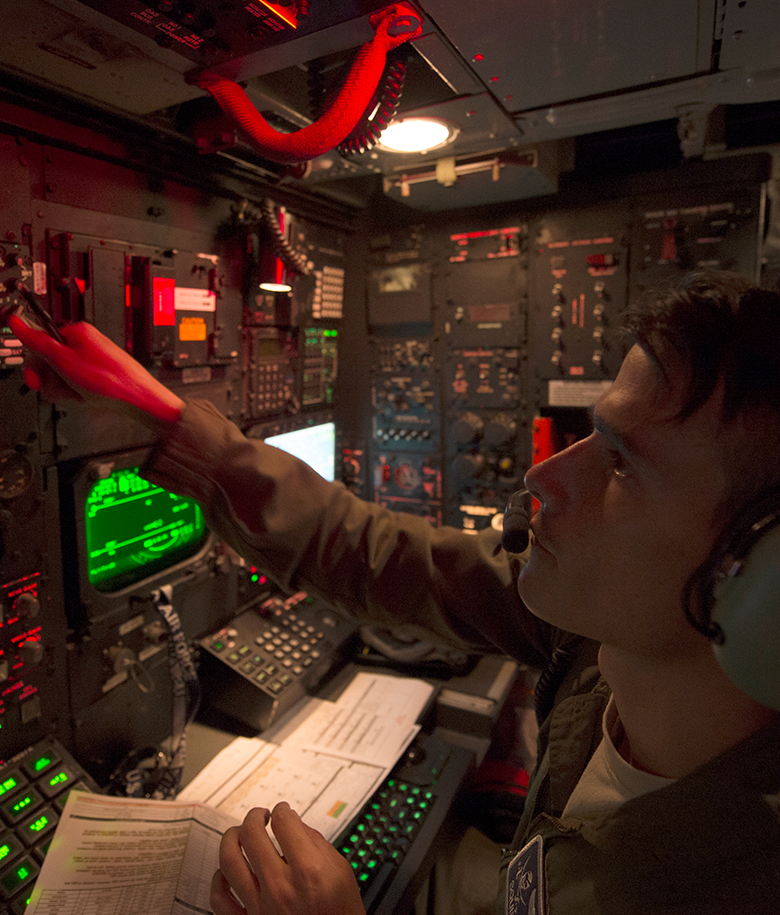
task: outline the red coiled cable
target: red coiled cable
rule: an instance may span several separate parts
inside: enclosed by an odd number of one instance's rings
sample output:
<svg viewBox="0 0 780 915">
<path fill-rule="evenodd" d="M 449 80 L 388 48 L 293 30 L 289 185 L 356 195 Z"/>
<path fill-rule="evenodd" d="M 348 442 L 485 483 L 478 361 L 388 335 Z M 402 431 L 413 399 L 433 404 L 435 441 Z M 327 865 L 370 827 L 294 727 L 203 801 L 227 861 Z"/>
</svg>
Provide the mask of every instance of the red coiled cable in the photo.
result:
<svg viewBox="0 0 780 915">
<path fill-rule="evenodd" d="M 417 13 L 406 3 L 397 3 L 371 16 L 370 21 L 375 30 L 373 39 L 361 47 L 343 86 L 330 108 L 315 123 L 290 134 L 281 133 L 272 128 L 252 104 L 244 91 L 237 83 L 207 71 L 201 73 L 193 80 L 197 85 L 208 91 L 253 141 L 263 156 L 272 161 L 289 164 L 307 161 L 333 149 L 346 138 L 359 122 L 370 102 L 383 73 L 388 53 L 404 42 L 421 34 L 422 22 Z"/>
</svg>

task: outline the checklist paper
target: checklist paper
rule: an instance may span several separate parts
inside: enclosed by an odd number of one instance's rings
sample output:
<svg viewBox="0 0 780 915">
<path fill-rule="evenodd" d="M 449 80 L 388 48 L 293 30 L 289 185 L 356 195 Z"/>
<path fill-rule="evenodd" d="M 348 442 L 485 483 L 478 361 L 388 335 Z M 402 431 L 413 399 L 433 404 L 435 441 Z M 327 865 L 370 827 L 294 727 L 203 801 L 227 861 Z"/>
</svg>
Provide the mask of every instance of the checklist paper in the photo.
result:
<svg viewBox="0 0 780 915">
<path fill-rule="evenodd" d="M 86 911 L 107 915 L 182 915 L 194 912 L 208 913 L 209 882 L 218 865 L 219 842 L 225 829 L 238 822 L 255 806 L 272 808 L 278 801 L 287 800 L 307 824 L 318 830 L 332 842 L 382 782 L 420 729 L 416 722 L 435 688 L 421 680 L 359 672 L 335 703 L 313 698 L 302 701 L 285 721 L 268 733 L 275 739 L 237 738 L 215 757 L 173 801 L 110 797 L 71 791 L 25 915 L 83 915 Z"/>
</svg>

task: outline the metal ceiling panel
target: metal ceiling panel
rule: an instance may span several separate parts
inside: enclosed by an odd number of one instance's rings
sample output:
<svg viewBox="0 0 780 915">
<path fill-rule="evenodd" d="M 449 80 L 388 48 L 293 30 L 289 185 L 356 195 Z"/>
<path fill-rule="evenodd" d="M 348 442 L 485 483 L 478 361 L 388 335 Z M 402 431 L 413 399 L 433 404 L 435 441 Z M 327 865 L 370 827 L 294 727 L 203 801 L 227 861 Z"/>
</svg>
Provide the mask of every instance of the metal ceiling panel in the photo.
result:
<svg viewBox="0 0 780 915">
<path fill-rule="evenodd" d="M 473 67 L 496 98 L 510 110 L 520 111 L 691 75 L 701 66 L 701 15 L 714 21 L 712 0 L 654 0 L 653 4 L 634 0 L 591 0 L 587 2 L 555 0 L 483 0 L 479 3 L 454 3 L 449 0 L 423 0 L 423 9 Z"/>
<path fill-rule="evenodd" d="M 729 2 L 725 4 L 719 66 L 721 71 L 739 67 L 751 72 L 780 68 L 780 2 L 776 0 L 740 0 L 740 2 Z"/>
<path fill-rule="evenodd" d="M 189 62 L 172 52 L 161 51 L 154 43 L 80 3 L 67 1 L 27 0 L 22 4 L 16 4 L 5 20 L 4 40 L 0 44 L 0 65 L 76 95 L 133 114 L 146 114 L 201 95 L 201 90 L 186 84 L 182 74 L 192 67 Z"/>
</svg>

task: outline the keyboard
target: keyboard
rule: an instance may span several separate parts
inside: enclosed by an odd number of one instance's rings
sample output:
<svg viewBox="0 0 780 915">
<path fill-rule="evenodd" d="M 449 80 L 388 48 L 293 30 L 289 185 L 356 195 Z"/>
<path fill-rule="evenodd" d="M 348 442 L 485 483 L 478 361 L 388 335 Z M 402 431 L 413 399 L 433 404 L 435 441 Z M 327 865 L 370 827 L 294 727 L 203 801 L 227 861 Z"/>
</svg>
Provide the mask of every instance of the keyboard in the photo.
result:
<svg viewBox="0 0 780 915">
<path fill-rule="evenodd" d="M 25 909 L 68 795 L 73 788 L 99 793 L 99 787 L 67 751 L 54 738 L 45 738 L 0 765 L 0 915 L 22 915 Z"/>
<path fill-rule="evenodd" d="M 474 752 L 452 745 L 433 735 L 419 734 L 386 780 L 334 843 L 354 869 L 367 915 L 389 915 L 402 905 L 401 910 L 410 906 L 433 861 L 435 841 L 455 797 L 470 771 L 474 761 Z"/>
</svg>

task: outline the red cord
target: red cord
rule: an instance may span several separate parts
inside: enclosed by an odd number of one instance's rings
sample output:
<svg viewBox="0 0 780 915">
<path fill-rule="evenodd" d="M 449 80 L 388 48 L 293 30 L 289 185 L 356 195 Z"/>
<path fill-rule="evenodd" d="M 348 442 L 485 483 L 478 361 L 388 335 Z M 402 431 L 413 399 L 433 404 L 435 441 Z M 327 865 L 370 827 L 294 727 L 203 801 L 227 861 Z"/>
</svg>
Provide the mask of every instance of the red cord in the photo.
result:
<svg viewBox="0 0 780 915">
<path fill-rule="evenodd" d="M 343 142 L 338 145 L 338 152 L 345 157 L 362 153 L 373 148 L 384 130 L 393 118 L 400 104 L 406 72 L 406 67 L 404 61 L 396 60 L 389 64 L 382 88 L 381 93 L 375 93 L 369 108 L 377 110 L 371 115 L 364 114 L 356 126 Z M 379 98 L 374 101 L 378 94 Z"/>
<path fill-rule="evenodd" d="M 263 156 L 272 161 L 287 164 L 308 161 L 333 149 L 346 138 L 358 123 L 372 98 L 384 70 L 387 53 L 409 39 L 418 37 L 422 31 L 422 23 L 416 12 L 406 3 L 397 3 L 371 16 L 370 21 L 376 33 L 371 41 L 362 46 L 341 90 L 327 112 L 313 124 L 289 134 L 281 133 L 272 128 L 252 104 L 244 91 L 237 83 L 207 71 L 200 73 L 194 81 L 198 86 L 208 91 L 254 142 Z"/>
</svg>

